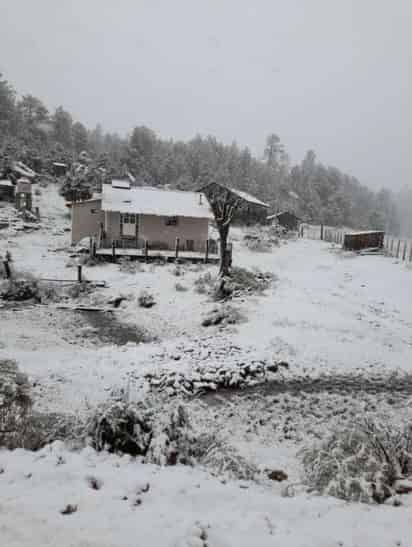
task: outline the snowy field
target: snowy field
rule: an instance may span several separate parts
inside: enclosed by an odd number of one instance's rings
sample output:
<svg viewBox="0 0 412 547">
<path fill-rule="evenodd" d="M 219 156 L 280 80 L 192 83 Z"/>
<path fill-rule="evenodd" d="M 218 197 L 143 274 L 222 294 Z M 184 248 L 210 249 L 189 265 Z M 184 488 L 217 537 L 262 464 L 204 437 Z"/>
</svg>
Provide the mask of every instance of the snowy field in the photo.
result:
<svg viewBox="0 0 412 547">
<path fill-rule="evenodd" d="M 104 337 L 95 323 L 81 312 L 61 310 L 55 304 L 35 306 L 6 306 L 0 309 L 0 358 L 13 358 L 30 378 L 36 410 L 80 414 L 123 388 L 135 399 L 145 395 L 144 373 L 175 369 L 189 374 L 193 367 L 260 359 L 273 359 L 290 364 L 279 375 L 279 382 L 236 393 L 196 398 L 186 402 L 197 431 L 212 432 L 238 449 L 243 457 L 262 469 L 283 469 L 288 475 L 287 485 L 300 485 L 300 449 L 320 439 L 335 428 L 365 413 L 383 413 L 397 421 L 410 421 L 412 405 L 411 375 L 412 337 L 411 270 L 389 257 L 346 253 L 328 243 L 310 240 L 289 240 L 265 253 L 251 252 L 242 244 L 242 231 L 234 230 L 234 264 L 271 272 L 276 278 L 264 295 L 242 296 L 235 304 L 247 320 L 239 325 L 203 328 L 200 321 L 216 304 L 195 290 L 195 279 L 208 272 L 215 276 L 216 266 L 182 266 L 177 274 L 175 265 L 143 264 L 135 274 L 120 270 L 115 263 L 83 268 L 87 280 L 104 280 L 107 285 L 80 299 L 82 304 L 108 308 L 112 299 L 120 296 L 124 299 L 112 315 L 113 321 L 141 333 L 146 342 L 121 342 L 107 332 Z M 95 453 L 89 448 L 77 454 L 57 443 L 36 453 L 20 450 L 0 453 L 0 546 L 178 546 L 283 545 L 289 547 L 361 547 L 412 546 L 410 535 L 412 519 L 408 496 L 401 507 L 346 504 L 333 498 L 310 496 L 297 487 L 295 497 L 282 497 L 286 483 L 222 481 L 197 468 L 162 468 L 136 463 L 129 458 Z M 42 229 L 30 233 L 0 231 L 0 254 L 10 250 L 16 267 L 43 278 L 76 279 L 76 259 L 70 246 L 69 219 L 62 200 L 52 187 L 35 197 L 42 213 Z M 142 289 L 153 293 L 157 304 L 151 309 L 138 308 L 137 299 Z M 89 487 L 88 476 L 97 476 L 103 485 L 97 492 Z M 59 513 L 69 503 L 79 507 L 71 516 Z M 176 283 L 183 284 L 187 291 L 176 291 Z M 140 493 L 144 484 L 151 484 L 148 492 Z"/>
</svg>

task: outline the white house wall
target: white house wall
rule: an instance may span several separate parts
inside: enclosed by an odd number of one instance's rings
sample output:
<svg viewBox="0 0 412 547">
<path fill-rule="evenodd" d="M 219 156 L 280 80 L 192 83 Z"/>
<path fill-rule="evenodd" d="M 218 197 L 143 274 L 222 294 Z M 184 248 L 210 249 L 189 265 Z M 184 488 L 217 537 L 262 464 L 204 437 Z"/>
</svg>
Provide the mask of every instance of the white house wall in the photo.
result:
<svg viewBox="0 0 412 547">
<path fill-rule="evenodd" d="M 100 227 L 100 223 L 103 222 L 103 214 L 101 210 L 101 200 L 93 200 L 91 201 L 77 202 L 72 204 L 71 210 L 72 224 L 72 244 L 76 244 L 83 238 L 92 236 L 96 237 L 98 235 Z"/>
</svg>

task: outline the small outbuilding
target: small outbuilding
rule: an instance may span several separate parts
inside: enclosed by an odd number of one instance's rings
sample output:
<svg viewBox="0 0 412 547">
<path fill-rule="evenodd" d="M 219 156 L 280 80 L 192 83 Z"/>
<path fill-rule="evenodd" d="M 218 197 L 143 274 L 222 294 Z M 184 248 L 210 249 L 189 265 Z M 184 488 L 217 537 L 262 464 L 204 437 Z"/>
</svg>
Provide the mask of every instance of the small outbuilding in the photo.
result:
<svg viewBox="0 0 412 547">
<path fill-rule="evenodd" d="M 68 165 L 66 163 L 60 162 L 53 162 L 52 166 L 53 174 L 58 177 L 66 175 L 68 169 Z"/>
<path fill-rule="evenodd" d="M 299 217 L 292 212 L 288 211 L 284 211 L 268 216 L 266 221 L 270 224 L 277 224 L 282 227 L 289 231 L 297 231 L 301 221 Z"/>
<path fill-rule="evenodd" d="M 234 221 L 250 223 L 260 223 L 264 224 L 269 206 L 267 203 L 263 202 L 254 196 L 246 192 L 215 182 L 211 182 L 199 188 L 199 191 L 205 194 L 209 198 L 216 194 L 218 195 L 223 192 L 227 192 L 233 197 L 232 202 L 241 204 L 234 216 Z"/>
<path fill-rule="evenodd" d="M 10 180 L 6 179 L 4 180 L 0 180 L 0 201 L 5 201 L 14 202 L 15 192 L 15 187 Z"/>
<path fill-rule="evenodd" d="M 361 231 L 363 232 L 346 233 L 344 237 L 343 247 L 345 250 L 358 251 L 369 248 L 381 249 L 384 245 L 384 241 L 385 231 Z"/>
</svg>

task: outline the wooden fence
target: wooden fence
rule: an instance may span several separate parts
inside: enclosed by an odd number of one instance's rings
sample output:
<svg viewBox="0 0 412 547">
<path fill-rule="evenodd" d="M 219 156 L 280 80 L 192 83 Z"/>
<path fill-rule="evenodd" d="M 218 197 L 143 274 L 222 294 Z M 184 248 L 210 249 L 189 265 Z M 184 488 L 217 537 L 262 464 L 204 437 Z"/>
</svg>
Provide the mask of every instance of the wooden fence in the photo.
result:
<svg viewBox="0 0 412 547">
<path fill-rule="evenodd" d="M 310 239 L 322 240 L 340 245 L 343 245 L 344 235 L 352 231 L 347 229 L 326 226 L 314 225 L 304 225 L 303 230 L 303 237 Z M 412 262 L 412 240 L 410 239 L 385 235 L 383 250 L 386 255 L 397 259 L 403 262 Z"/>
</svg>

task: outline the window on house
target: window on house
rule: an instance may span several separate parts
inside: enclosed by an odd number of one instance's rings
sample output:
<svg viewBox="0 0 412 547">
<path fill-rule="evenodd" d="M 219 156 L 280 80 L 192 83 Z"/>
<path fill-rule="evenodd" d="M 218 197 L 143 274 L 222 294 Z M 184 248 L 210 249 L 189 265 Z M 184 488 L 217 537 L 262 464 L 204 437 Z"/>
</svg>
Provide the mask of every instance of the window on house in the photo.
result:
<svg viewBox="0 0 412 547">
<path fill-rule="evenodd" d="M 168 226 L 176 226 L 178 223 L 178 218 L 177 216 L 173 216 L 171 217 L 167 217 L 165 221 L 165 224 Z"/>
</svg>

